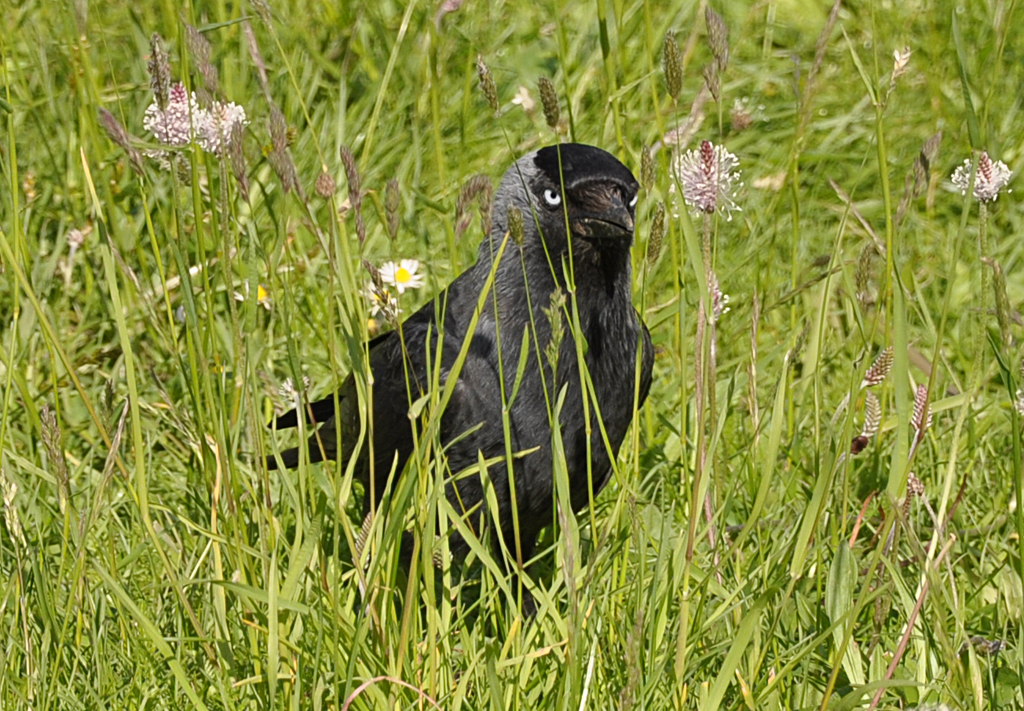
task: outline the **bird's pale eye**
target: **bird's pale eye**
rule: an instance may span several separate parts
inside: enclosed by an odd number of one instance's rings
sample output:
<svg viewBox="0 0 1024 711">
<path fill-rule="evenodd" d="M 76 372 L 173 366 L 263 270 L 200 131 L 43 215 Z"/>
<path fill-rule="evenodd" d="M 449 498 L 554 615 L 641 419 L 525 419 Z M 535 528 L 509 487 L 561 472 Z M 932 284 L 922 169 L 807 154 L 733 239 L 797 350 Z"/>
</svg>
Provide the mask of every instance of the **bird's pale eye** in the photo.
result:
<svg viewBox="0 0 1024 711">
<path fill-rule="evenodd" d="M 638 201 L 638 195 L 634 195 L 634 197 L 630 200 L 629 205 L 630 209 L 631 208 L 635 207 Z"/>
<path fill-rule="evenodd" d="M 543 195 L 544 199 L 548 205 L 553 207 L 557 206 L 561 203 L 561 199 L 560 195 L 556 192 L 550 189 L 546 189 Z"/>
</svg>

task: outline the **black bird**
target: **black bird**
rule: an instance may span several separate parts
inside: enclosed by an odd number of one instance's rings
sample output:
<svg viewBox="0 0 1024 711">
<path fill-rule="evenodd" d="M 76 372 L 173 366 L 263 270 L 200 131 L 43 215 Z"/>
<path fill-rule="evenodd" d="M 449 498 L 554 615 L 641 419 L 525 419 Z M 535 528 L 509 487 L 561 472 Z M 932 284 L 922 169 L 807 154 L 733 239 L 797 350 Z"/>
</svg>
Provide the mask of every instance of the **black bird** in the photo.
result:
<svg viewBox="0 0 1024 711">
<path fill-rule="evenodd" d="M 595 495 L 606 483 L 636 407 L 645 401 L 651 384 L 653 350 L 649 333 L 632 305 L 630 255 L 639 185 L 629 170 L 611 154 L 589 145 L 565 144 L 543 148 L 521 158 L 505 174 L 494 199 L 492 231 L 480 246 L 476 263 L 401 325 L 407 361 L 397 330 L 378 336 L 369 343 L 369 362 L 372 373 L 374 480 L 369 482 L 369 456 L 365 445 L 358 464 L 368 507 L 379 505 L 397 454 L 397 473 L 413 450 L 413 425 L 408 416 L 410 403 L 429 390 L 440 338 L 440 379 L 442 387 L 454 366 L 501 245 L 506 243 L 451 397 L 441 417 L 440 436 L 449 469 L 454 474 L 478 464 L 480 455 L 501 460 L 487 469 L 498 501 L 502 535 L 513 556 L 516 550 L 502 413 L 502 376 L 506 395 L 511 398 L 527 330 L 526 367 L 509 409 L 510 452 L 534 451 L 512 460 L 522 563 L 531 558 L 538 532 L 553 521 L 554 502 L 551 412 L 564 389 L 559 421 L 574 511 L 589 504 L 588 457 Z M 322 424 L 306 445 L 310 462 L 351 456 L 359 430 L 358 403 L 351 374 L 339 390 L 340 412 L 335 412 L 333 395 L 305 408 L 308 421 Z M 554 373 L 545 351 L 552 338 L 552 320 L 546 313 L 557 290 L 567 294 L 573 281 L 586 368 L 598 403 L 590 402 L 591 434 L 588 452 L 583 393 L 574 335 L 571 297 L 565 300 L 560 319 L 564 326 Z M 479 532 L 485 507 L 479 475 L 456 477 L 446 493 L 456 510 L 470 511 L 470 524 Z M 523 224 L 521 245 L 507 238 L 511 212 L 518 209 Z M 298 448 L 280 453 L 280 463 L 290 468 L 299 464 Z M 278 428 L 298 425 L 295 410 L 275 420 Z M 466 544 L 456 532 L 450 542 L 453 554 L 466 553 Z M 636 366 L 640 367 L 639 402 L 634 404 Z M 608 452 L 598 419 L 598 411 L 612 450 Z M 339 454 L 336 420 L 340 422 L 343 445 Z M 267 458 L 267 468 L 276 469 L 279 461 L 272 456 Z"/>
</svg>

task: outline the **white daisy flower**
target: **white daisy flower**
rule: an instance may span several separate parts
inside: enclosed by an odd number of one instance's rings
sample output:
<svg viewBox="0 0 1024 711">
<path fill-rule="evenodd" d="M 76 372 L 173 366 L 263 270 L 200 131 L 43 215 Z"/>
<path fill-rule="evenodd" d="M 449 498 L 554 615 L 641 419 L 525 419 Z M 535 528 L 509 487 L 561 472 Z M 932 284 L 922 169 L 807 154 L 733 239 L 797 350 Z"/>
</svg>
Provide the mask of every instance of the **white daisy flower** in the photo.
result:
<svg viewBox="0 0 1024 711">
<path fill-rule="evenodd" d="M 422 287 L 424 283 L 423 274 L 416 274 L 419 267 L 419 261 L 411 259 L 403 259 L 399 263 L 389 262 L 381 266 L 380 271 L 381 280 L 386 284 L 394 286 L 400 295 L 407 289 L 414 289 Z"/>
</svg>

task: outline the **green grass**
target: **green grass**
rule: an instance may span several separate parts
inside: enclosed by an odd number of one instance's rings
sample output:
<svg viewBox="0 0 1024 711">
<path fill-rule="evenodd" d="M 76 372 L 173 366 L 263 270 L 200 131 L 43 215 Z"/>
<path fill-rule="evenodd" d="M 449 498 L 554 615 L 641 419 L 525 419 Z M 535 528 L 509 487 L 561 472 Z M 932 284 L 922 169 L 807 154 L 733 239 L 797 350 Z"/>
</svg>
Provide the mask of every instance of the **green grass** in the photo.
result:
<svg viewBox="0 0 1024 711">
<path fill-rule="evenodd" d="M 1020 170 L 1024 163 L 1024 43 L 1017 3 L 851 3 L 819 44 L 830 8 L 791 2 L 715 5 L 729 29 L 730 56 L 719 103 L 709 98 L 689 140 L 722 143 L 742 161 L 741 213 L 711 222 L 715 273 L 732 307 L 718 322 L 713 370 L 706 334 L 697 342 L 698 303 L 706 297 L 699 231 L 675 202 L 666 133 L 688 120 L 709 61 L 703 5 L 615 0 L 587 4 L 471 3 L 439 19 L 435 3 L 275 3 L 267 22 L 252 5 L 52 2 L 4 3 L 0 50 L 0 441 L 5 517 L 0 540 L 0 709 L 146 708 L 459 709 L 839 709 L 880 708 L 1020 709 L 1024 704 L 1021 418 L 1012 406 L 1021 383 L 1024 220 L 1018 189 L 980 211 L 949 184 L 951 171 L 978 148 Z M 639 205 L 633 291 L 658 348 L 652 393 L 624 444 L 614 479 L 587 511 L 546 532 L 530 582 L 541 610 L 531 622 L 515 616 L 511 590 L 484 541 L 475 547 L 469 576 L 429 566 L 440 523 L 449 519 L 429 429 L 412 470 L 391 494 L 406 519 L 374 524 L 363 559 L 356 561 L 360 494 L 345 463 L 267 473 L 261 456 L 295 441 L 264 429 L 274 410 L 288 407 L 280 385 L 309 377 L 309 398 L 330 393 L 351 369 L 365 388 L 366 276 L 359 260 L 419 259 L 428 285 L 401 298 L 407 314 L 472 262 L 482 232 L 478 218 L 457 238 L 455 208 L 463 184 L 479 173 L 495 181 L 520 154 L 559 139 L 594 143 L 616 154 L 639 175 L 643 148 L 655 146 L 655 180 Z M 200 87 L 199 61 L 187 51 L 182 15 L 209 40 L 221 98 L 244 106 L 252 122 L 244 134 L 245 199 L 226 160 L 196 151 L 182 176 L 145 157 L 141 176 L 99 123 L 106 108 L 148 149 L 156 146 L 141 124 L 152 97 L 146 65 L 152 32 L 165 37 L 174 78 Z M 893 371 L 876 387 L 881 427 L 857 457 L 845 457 L 869 407 L 861 377 L 884 347 L 894 347 Z M 271 101 L 283 112 L 301 191 L 285 192 L 272 164 Z M 905 179 L 927 138 L 942 130 L 942 145 L 899 223 Z M 349 146 L 360 172 L 367 239 L 360 245 L 339 150 Z M 682 91 L 672 100 L 662 70 L 664 37 L 674 30 L 684 63 Z M 926 384 L 934 421 L 911 459 L 914 392 Z M 550 77 L 559 95 L 562 124 L 548 128 L 536 86 Z M 646 262 L 652 214 L 665 201 L 667 231 L 657 262 Z M 419 552 L 409 577 L 396 568 L 402 527 L 415 531 Z M 495 116 L 478 86 L 478 55 L 495 78 L 501 111 Z M 395 178 L 400 194 L 398 236 L 388 239 L 385 184 Z M 269 81 L 262 89 L 241 18 L 248 17 Z M 889 94 L 893 51 L 911 47 L 909 68 Z M 423 405 L 425 422 L 435 422 L 445 394 L 439 387 Z M 903 508 L 910 470 L 924 483 L 924 495 Z M 975 636 L 1007 643 L 992 657 L 966 643 Z M 313 189 L 323 168 L 338 188 L 326 201 Z M 753 119 L 743 130 L 729 114 L 741 99 Z M 537 104 L 530 112 L 512 101 L 522 86 Z M 269 311 L 257 303 L 257 283 L 269 292 Z"/>
</svg>

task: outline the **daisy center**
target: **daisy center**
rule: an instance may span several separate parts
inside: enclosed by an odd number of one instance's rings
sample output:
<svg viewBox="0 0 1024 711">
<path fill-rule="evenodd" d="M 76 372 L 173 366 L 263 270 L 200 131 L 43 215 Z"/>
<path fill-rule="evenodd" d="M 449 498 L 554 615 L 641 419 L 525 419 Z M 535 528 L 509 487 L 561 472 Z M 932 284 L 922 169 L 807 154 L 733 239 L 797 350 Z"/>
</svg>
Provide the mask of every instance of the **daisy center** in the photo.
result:
<svg viewBox="0 0 1024 711">
<path fill-rule="evenodd" d="M 394 276 L 396 283 L 401 283 L 403 284 L 409 282 L 411 279 L 411 273 L 407 269 L 403 267 L 399 267 L 395 272 Z"/>
</svg>

